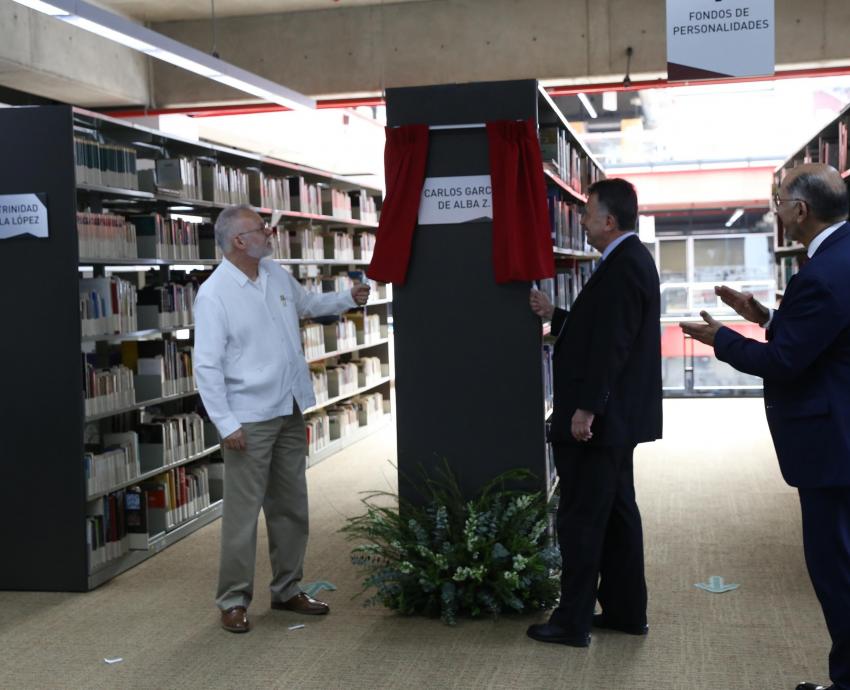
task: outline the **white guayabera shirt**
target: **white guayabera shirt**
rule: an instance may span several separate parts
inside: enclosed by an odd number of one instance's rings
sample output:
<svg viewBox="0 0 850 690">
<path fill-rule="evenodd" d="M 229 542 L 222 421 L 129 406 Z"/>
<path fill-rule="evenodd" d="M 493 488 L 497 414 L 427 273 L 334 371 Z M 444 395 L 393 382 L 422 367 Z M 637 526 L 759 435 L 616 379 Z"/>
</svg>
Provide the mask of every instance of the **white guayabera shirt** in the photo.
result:
<svg viewBox="0 0 850 690">
<path fill-rule="evenodd" d="M 271 259 L 260 260 L 258 279 L 253 281 L 225 258 L 200 288 L 194 306 L 195 328 L 194 373 L 205 408 L 223 439 L 238 430 L 242 423 L 263 421 L 293 413 L 293 398 L 301 411 L 316 403 L 308 367 L 302 349 L 299 318 L 341 313 L 357 305 L 349 291 L 319 294 L 307 292 L 290 273 Z"/>
</svg>

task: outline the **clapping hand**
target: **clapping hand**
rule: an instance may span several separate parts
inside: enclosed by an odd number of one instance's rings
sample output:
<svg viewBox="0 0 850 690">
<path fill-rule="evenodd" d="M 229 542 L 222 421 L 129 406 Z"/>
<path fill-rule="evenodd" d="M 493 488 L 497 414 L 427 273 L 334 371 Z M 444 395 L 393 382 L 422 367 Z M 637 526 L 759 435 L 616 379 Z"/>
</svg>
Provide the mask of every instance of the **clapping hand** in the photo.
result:
<svg viewBox="0 0 850 690">
<path fill-rule="evenodd" d="M 722 327 L 722 324 L 714 319 L 705 311 L 701 311 L 700 315 L 706 323 L 696 323 L 680 322 L 679 324 L 684 333 L 709 346 L 713 346 L 717 331 Z"/>
<path fill-rule="evenodd" d="M 371 287 L 367 284 L 357 284 L 351 290 L 351 295 L 357 305 L 362 306 L 366 304 L 368 300 Z"/>
<path fill-rule="evenodd" d="M 716 295 L 720 297 L 723 302 L 748 321 L 762 325 L 767 322 L 770 314 L 769 310 L 758 302 L 751 293 L 743 292 L 739 292 L 726 286 L 715 286 L 714 290 Z"/>
</svg>

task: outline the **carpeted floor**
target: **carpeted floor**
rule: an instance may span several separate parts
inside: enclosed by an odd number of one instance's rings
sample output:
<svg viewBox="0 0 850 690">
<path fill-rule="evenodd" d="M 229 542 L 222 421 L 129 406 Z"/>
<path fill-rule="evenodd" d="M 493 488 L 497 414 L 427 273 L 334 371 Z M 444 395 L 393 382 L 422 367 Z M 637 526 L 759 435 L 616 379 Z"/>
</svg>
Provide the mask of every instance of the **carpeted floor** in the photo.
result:
<svg viewBox="0 0 850 690">
<path fill-rule="evenodd" d="M 525 637 L 525 627 L 546 615 L 460 622 L 454 629 L 434 620 L 400 617 L 381 609 L 365 609 L 352 595 L 359 591 L 359 577 L 348 561 L 349 545 L 337 532 L 346 517 L 360 512 L 358 491 L 394 487 L 394 435 L 390 428 L 309 470 L 312 532 L 304 580 L 328 580 L 339 590 L 321 595 L 333 606 L 330 617 L 316 619 L 270 610 L 264 584 L 270 578 L 264 529 L 258 554 L 256 597 L 251 612 L 255 630 L 244 636 L 221 631 L 214 602 L 220 524 L 216 522 L 88 595 L 0 592 L 0 688 L 308 688 L 312 689 L 433 688 L 558 688 L 622 690 L 791 690 L 800 679 L 826 681 L 827 633 L 803 564 L 797 494 L 781 481 L 759 399 L 666 401 L 664 441 L 638 448 L 636 470 L 646 538 L 651 630 L 646 639 L 599 631 L 587 650 L 535 643 Z M 741 585 L 737 591 L 714 595 L 693 587 L 714 574 Z M 2 567 L 14 567 L 14 554 L 6 554 Z M 103 658 L 122 657 L 123 662 L 108 666 Z M 287 630 L 294 623 L 305 623 L 303 629 Z"/>
</svg>

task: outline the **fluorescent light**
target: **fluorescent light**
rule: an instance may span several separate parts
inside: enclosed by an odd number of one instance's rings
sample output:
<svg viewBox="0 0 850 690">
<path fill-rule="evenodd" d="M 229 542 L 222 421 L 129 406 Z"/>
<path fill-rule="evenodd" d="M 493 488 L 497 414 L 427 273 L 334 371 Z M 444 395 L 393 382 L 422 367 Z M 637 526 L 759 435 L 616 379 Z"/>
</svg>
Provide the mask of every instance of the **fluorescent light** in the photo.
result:
<svg viewBox="0 0 850 690">
<path fill-rule="evenodd" d="M 590 117 L 594 119 L 598 117 L 597 112 L 588 98 L 583 92 L 579 92 L 577 95 L 579 99 L 587 111 Z"/>
<path fill-rule="evenodd" d="M 241 79 L 227 75 L 221 74 L 216 75 L 211 75 L 210 78 L 216 81 L 236 89 L 250 93 L 260 98 L 274 102 L 278 100 L 277 95 L 261 87 L 250 84 Z"/>
<path fill-rule="evenodd" d="M 61 8 L 41 0 L 15 0 L 19 4 L 51 16 L 57 16 L 68 15 L 69 12 Z"/>
<path fill-rule="evenodd" d="M 169 206 L 168 209 L 170 211 L 189 211 L 194 210 L 194 206 L 176 205 L 174 206 Z"/>
<path fill-rule="evenodd" d="M 614 91 L 605 91 L 602 95 L 602 106 L 603 110 L 613 112 L 617 110 L 617 102 L 618 104 L 617 93 Z"/>
<path fill-rule="evenodd" d="M 194 60 L 189 59 L 168 51 L 151 46 L 150 50 L 142 51 L 153 57 L 159 59 L 181 68 L 187 70 L 204 77 L 210 78 L 219 74 L 216 70 L 205 66 Z"/>
<path fill-rule="evenodd" d="M 729 219 L 725 224 L 725 227 L 731 227 L 737 220 L 743 216 L 744 212 L 744 208 L 739 208 L 733 213 Z"/>
<path fill-rule="evenodd" d="M 147 52 L 155 50 L 154 46 L 125 34 L 82 17 L 71 14 L 64 16 L 59 16 L 58 18 L 81 29 L 94 33 L 104 38 L 114 41 L 132 49 L 143 52 Z"/>
<path fill-rule="evenodd" d="M 19 4 L 59 19 L 110 40 L 204 77 L 214 79 L 229 86 L 267 101 L 279 104 L 294 110 L 316 108 L 315 100 L 272 81 L 259 76 L 147 28 L 130 20 L 82 0 L 52 0 L 48 3 L 41 0 L 13 0 Z"/>
</svg>

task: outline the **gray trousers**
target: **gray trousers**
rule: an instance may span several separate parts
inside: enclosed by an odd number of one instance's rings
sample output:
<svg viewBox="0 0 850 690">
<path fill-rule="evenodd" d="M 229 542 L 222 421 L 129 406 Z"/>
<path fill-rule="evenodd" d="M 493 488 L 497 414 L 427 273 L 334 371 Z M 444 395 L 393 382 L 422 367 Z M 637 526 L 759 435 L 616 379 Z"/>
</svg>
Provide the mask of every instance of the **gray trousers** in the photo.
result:
<svg viewBox="0 0 850 690">
<path fill-rule="evenodd" d="M 268 534 L 270 558 L 273 574 L 270 588 L 272 601 L 285 601 L 298 593 L 308 535 L 308 502 L 305 472 L 307 447 L 305 426 L 302 414 L 295 405 L 293 414 L 261 422 L 241 424 L 247 446 L 245 452 L 222 448 L 225 470 L 220 569 L 216 605 L 223 610 L 236 606 L 248 606 L 252 600 L 256 553 L 257 525 L 260 508 L 264 511 Z"/>
</svg>

